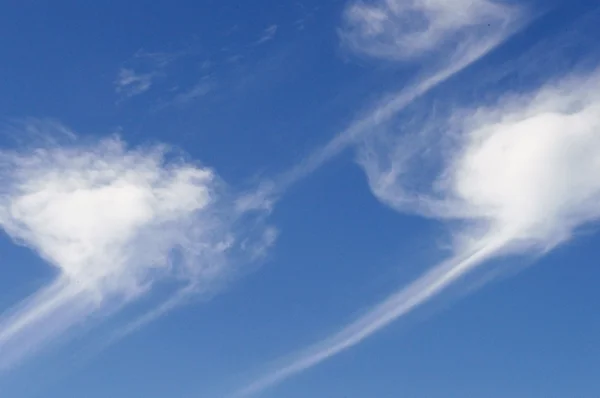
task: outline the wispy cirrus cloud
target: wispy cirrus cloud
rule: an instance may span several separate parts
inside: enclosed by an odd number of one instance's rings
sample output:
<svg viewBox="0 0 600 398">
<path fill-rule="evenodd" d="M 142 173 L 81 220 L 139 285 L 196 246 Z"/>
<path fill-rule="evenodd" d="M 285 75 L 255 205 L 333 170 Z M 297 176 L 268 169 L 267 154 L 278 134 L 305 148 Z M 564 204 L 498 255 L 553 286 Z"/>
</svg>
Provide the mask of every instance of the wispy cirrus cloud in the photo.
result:
<svg viewBox="0 0 600 398">
<path fill-rule="evenodd" d="M 162 103 L 155 108 L 157 110 L 161 110 L 173 106 L 183 107 L 209 95 L 215 90 L 218 85 L 217 80 L 213 77 L 209 75 L 203 77 L 195 84 L 186 90 L 179 92 L 171 99 Z"/>
<path fill-rule="evenodd" d="M 178 286 L 170 299 L 157 310 L 151 310 L 139 324 L 150 321 L 195 294 L 214 292 L 233 275 L 241 264 L 255 260 L 272 244 L 275 236 L 273 229 L 264 227 L 260 220 L 236 211 L 227 188 L 213 170 L 185 160 L 183 156 L 165 146 L 131 148 L 117 136 L 101 139 L 81 138 L 56 123 L 30 122 L 45 139 L 23 148 L 0 151 L 0 225 L 12 240 L 33 250 L 54 269 L 55 277 L 46 286 L 0 316 L 0 368 L 8 368 L 69 332 L 74 327 L 91 320 L 99 320 L 133 301 L 150 293 L 154 286 L 166 280 Z"/>
<path fill-rule="evenodd" d="M 397 92 L 384 96 L 381 101 L 358 117 L 344 130 L 293 168 L 280 176 L 275 186 L 282 192 L 290 185 L 303 178 L 340 153 L 353 145 L 365 135 L 388 121 L 417 99 L 480 59 L 495 48 L 525 24 L 530 18 L 524 10 L 491 0 L 463 1 L 458 2 L 463 8 L 442 0 L 413 0 L 408 2 L 395 0 L 379 0 L 372 2 L 353 2 L 345 9 L 343 21 L 339 34 L 342 44 L 358 55 L 397 61 L 409 61 L 419 57 L 427 57 L 427 62 L 418 72 L 418 77 Z M 402 21 L 420 21 L 418 27 Z"/>
<path fill-rule="evenodd" d="M 127 68 L 121 68 L 115 81 L 115 89 L 118 94 L 126 98 L 132 97 L 143 93 L 147 91 L 151 88 L 153 81 L 156 76 L 156 73 L 136 73 L 133 69 Z"/>
<path fill-rule="evenodd" d="M 340 31 L 341 42 L 352 50 L 369 56 L 394 60 L 408 60 L 425 56 L 434 51 L 439 51 L 440 46 L 456 51 L 455 46 L 467 48 L 482 37 L 501 30 L 512 24 L 519 12 L 517 8 L 487 0 L 460 0 L 451 2 L 443 0 L 385 0 L 374 3 L 355 2 L 345 10 L 344 26 Z"/>
<path fill-rule="evenodd" d="M 205 96 L 213 90 L 216 83 L 208 77 L 202 79 L 187 91 L 179 94 L 174 98 L 174 102 L 180 104 L 185 104 L 198 98 Z"/>
<path fill-rule="evenodd" d="M 151 52 L 139 49 L 132 57 L 129 61 L 119 68 L 114 84 L 116 93 L 123 99 L 129 98 L 143 94 L 150 90 L 158 79 L 163 76 L 167 67 L 180 58 L 188 56 L 194 52 L 190 49 L 184 49 L 174 52 Z"/>
<path fill-rule="evenodd" d="M 270 26 L 266 28 L 263 32 L 262 36 L 255 42 L 255 45 L 259 45 L 265 43 L 274 39 L 278 30 L 278 26 L 276 25 L 270 25 Z"/>
</svg>

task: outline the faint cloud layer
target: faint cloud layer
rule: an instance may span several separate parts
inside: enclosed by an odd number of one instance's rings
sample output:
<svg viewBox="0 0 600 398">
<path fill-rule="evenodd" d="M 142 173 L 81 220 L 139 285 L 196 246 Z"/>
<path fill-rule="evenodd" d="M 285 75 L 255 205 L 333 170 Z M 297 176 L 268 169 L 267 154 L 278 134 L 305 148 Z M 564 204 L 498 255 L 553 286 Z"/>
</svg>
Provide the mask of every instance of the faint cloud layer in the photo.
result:
<svg viewBox="0 0 600 398">
<path fill-rule="evenodd" d="M 169 280 L 182 288 L 169 300 L 169 309 L 195 293 L 216 291 L 245 262 L 256 260 L 273 242 L 276 235 L 273 229 L 264 227 L 259 218 L 236 213 L 226 194 L 225 185 L 212 170 L 189 162 L 163 146 L 130 148 L 118 137 L 86 141 L 71 133 L 67 139 L 48 139 L 39 145 L 0 153 L 0 226 L 17 243 L 31 248 L 55 270 L 56 276 L 49 284 L 0 317 L 0 368 L 9 367 L 84 321 L 101 318 L 119 309 L 124 305 L 149 293 L 154 285 Z M 35 129 L 52 137 L 56 125 L 39 122 Z M 161 315 L 155 312 L 149 319 Z"/>
<path fill-rule="evenodd" d="M 138 74 L 132 69 L 125 68 L 121 68 L 115 81 L 115 89 L 117 93 L 125 97 L 132 97 L 143 93 L 149 90 L 156 75 L 154 73 Z"/>
<path fill-rule="evenodd" d="M 278 29 L 278 25 L 272 25 L 270 26 L 264 30 L 263 34 L 260 38 L 255 44 L 259 45 L 271 40 L 274 39 Z"/>
<path fill-rule="evenodd" d="M 479 40 L 482 35 L 488 35 L 490 30 L 495 31 L 513 22 L 515 17 L 516 9 L 487 0 L 385 0 L 372 3 L 356 2 L 345 10 L 344 26 L 340 31 L 341 42 L 353 50 L 370 56 L 395 60 L 404 60 L 423 56 L 434 50 L 439 50 L 440 46 L 469 46 L 471 40 Z"/>
<path fill-rule="evenodd" d="M 212 93 L 218 85 L 216 79 L 211 76 L 205 76 L 187 90 L 180 92 L 170 99 L 156 106 L 154 110 L 162 110 L 173 106 L 184 107 Z"/>
<path fill-rule="evenodd" d="M 174 102 L 180 104 L 184 104 L 206 95 L 212 90 L 215 84 L 210 78 L 205 78 L 200 81 L 189 90 L 185 92 L 179 94 L 174 98 Z"/>
<path fill-rule="evenodd" d="M 276 36 L 279 29 L 279 25 L 273 24 L 263 30 L 258 39 L 248 41 L 247 36 L 238 43 L 232 39 L 232 45 L 211 50 L 198 45 L 186 47 L 173 52 L 158 51 L 154 52 L 139 50 L 120 68 L 114 83 L 116 92 L 122 100 L 143 94 L 154 88 L 158 92 L 162 91 L 169 99 L 161 101 L 154 109 L 163 109 L 173 105 L 183 105 L 191 103 L 195 100 L 205 96 L 212 91 L 217 80 L 216 76 L 243 63 L 251 64 L 253 59 L 257 57 L 257 47 L 273 40 Z M 177 82 L 177 78 L 171 74 L 169 68 L 176 62 L 192 67 L 189 73 L 198 83 Z M 196 76 L 199 70 L 203 73 L 201 77 Z M 238 31 L 237 26 L 228 35 Z M 177 71 L 181 75 L 181 68 Z"/>
<path fill-rule="evenodd" d="M 163 75 L 166 68 L 179 58 L 189 55 L 190 50 L 183 50 L 175 52 L 150 52 L 143 50 L 138 50 L 129 61 L 124 64 L 119 70 L 114 83 L 116 93 L 123 99 L 129 98 L 143 94 L 151 89 L 157 79 Z"/>
</svg>

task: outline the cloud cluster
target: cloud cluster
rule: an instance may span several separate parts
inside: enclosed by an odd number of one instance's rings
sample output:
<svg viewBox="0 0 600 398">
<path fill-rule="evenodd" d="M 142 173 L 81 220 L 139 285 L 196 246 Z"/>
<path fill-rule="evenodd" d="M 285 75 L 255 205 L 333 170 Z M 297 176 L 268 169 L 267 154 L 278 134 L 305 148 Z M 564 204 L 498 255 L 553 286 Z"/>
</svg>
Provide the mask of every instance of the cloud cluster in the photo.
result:
<svg viewBox="0 0 600 398">
<path fill-rule="evenodd" d="M 494 104 L 453 107 L 445 114 L 431 112 L 421 121 L 409 117 L 394 128 L 399 113 L 415 100 L 477 60 L 497 46 L 527 19 L 522 12 L 511 6 L 487 0 L 462 1 L 422 0 L 407 1 L 382 0 L 372 3 L 356 2 L 346 10 L 341 37 L 344 44 L 358 53 L 386 60 L 407 61 L 427 56 L 435 71 L 375 106 L 372 112 L 358 119 L 347 129 L 286 176 L 291 181 L 308 174 L 349 144 L 357 148 L 359 164 L 366 173 L 370 189 L 380 201 L 401 213 L 419 215 L 446 223 L 453 231 L 453 253 L 448 259 L 434 266 L 413 282 L 400 288 L 365 314 L 333 334 L 284 362 L 240 391 L 240 395 L 253 394 L 280 382 L 354 346 L 394 321 L 439 295 L 470 272 L 499 256 L 545 252 L 568 240 L 578 228 L 600 220 L 600 70 L 554 79 L 528 92 L 502 96 Z"/>
<path fill-rule="evenodd" d="M 0 367 L 9 366 L 26 354 L 90 317 L 106 315 L 149 292 L 155 284 L 168 280 L 180 286 L 187 295 L 216 288 L 242 261 L 256 259 L 274 240 L 274 232 L 255 223 L 258 232 L 246 228 L 227 197 L 226 187 L 212 170 L 189 162 L 164 146 L 130 148 L 118 137 L 95 140 L 80 139 L 62 128 L 62 138 L 22 149 L 0 152 L 0 227 L 16 242 L 33 250 L 55 270 L 55 277 L 48 285 L 0 317 Z M 53 125 L 40 123 L 39 131 L 54 129 Z M 177 292 L 176 297 L 185 298 Z"/>
<path fill-rule="evenodd" d="M 367 174 L 372 192 L 383 202 L 401 212 L 416 214 L 453 222 L 459 226 L 455 231 L 456 240 L 453 255 L 410 284 L 401 288 L 361 317 L 320 343 L 297 356 L 293 361 L 252 384 L 242 394 L 254 393 L 319 363 L 351 347 L 441 293 L 468 273 L 496 256 L 547 251 L 570 238 L 577 228 L 600 220 L 600 70 L 585 76 L 572 77 L 553 82 L 533 93 L 509 96 L 491 106 L 455 110 L 455 117 L 434 121 L 436 131 L 445 131 L 444 135 L 414 133 L 396 141 L 396 145 L 375 143 L 379 138 L 368 138 L 359 149 L 359 162 Z"/>
</svg>

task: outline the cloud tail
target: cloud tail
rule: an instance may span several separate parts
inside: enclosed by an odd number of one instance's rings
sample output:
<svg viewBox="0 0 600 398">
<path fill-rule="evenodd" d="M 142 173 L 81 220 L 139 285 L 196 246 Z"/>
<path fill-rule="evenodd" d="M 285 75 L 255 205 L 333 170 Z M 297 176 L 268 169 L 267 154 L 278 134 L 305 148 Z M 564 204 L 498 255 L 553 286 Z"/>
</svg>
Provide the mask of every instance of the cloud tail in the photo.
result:
<svg viewBox="0 0 600 398">
<path fill-rule="evenodd" d="M 12 366 L 30 352 L 37 350 L 40 346 L 57 337 L 68 329 L 74 326 L 98 309 L 97 304 L 89 292 L 64 278 L 59 278 L 50 285 L 37 292 L 11 311 L 0 318 L 0 350 L 3 354 L 0 358 L 0 369 L 5 369 Z"/>
<path fill-rule="evenodd" d="M 511 237 L 507 234 L 494 234 L 487 236 L 443 262 L 437 265 L 408 285 L 401 288 L 366 313 L 337 332 L 311 348 L 301 353 L 287 365 L 279 368 L 267 376 L 254 382 L 239 392 L 236 396 L 247 396 L 260 392 L 326 360 L 358 344 L 375 333 L 433 299 L 466 275 L 488 260 L 499 255 L 511 241 Z"/>
</svg>

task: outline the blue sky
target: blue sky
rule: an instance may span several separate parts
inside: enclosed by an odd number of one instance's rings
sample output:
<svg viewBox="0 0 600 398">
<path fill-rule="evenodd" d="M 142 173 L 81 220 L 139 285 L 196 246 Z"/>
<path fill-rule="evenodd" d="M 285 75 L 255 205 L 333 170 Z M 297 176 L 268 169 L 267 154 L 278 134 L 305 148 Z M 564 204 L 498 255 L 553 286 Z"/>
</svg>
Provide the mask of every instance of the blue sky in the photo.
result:
<svg viewBox="0 0 600 398">
<path fill-rule="evenodd" d="M 600 9 L 596 1 L 421 0 L 181 1 L 78 2 L 68 0 L 9 2 L 0 5 L 0 240 L 0 396 L 113 398 L 374 397 L 598 398 L 600 319 L 597 293 L 600 204 Z"/>
</svg>

